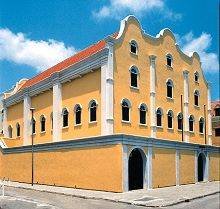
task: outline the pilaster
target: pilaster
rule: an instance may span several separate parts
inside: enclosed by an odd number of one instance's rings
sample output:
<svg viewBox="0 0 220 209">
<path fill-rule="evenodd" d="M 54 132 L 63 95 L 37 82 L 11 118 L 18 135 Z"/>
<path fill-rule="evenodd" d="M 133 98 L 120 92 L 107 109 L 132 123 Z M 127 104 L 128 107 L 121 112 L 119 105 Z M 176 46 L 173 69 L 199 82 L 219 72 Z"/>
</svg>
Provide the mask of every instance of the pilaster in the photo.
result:
<svg viewBox="0 0 220 209">
<path fill-rule="evenodd" d="M 152 189 L 152 146 L 148 146 L 148 150 L 147 163 L 148 180 L 147 187 L 148 189 Z"/>
<path fill-rule="evenodd" d="M 155 100 L 156 94 L 156 90 L 155 92 L 156 86 L 156 57 L 155 55 L 151 55 L 149 56 L 150 62 L 150 118 L 151 136 L 152 138 L 156 138 L 156 98 Z"/>
<path fill-rule="evenodd" d="M 113 59 L 113 41 L 109 36 L 106 40 L 108 50 L 108 57 L 107 62 L 102 63 L 101 68 L 101 134 L 104 135 L 109 135 L 113 134 L 114 129 L 113 110 L 113 93 L 114 95 L 113 88 L 114 84 L 113 75 L 113 70 L 114 66 Z"/>
<path fill-rule="evenodd" d="M 183 70 L 184 84 L 184 95 L 183 99 L 184 97 L 183 103 L 184 103 L 183 107 L 184 105 L 183 114 L 183 122 L 184 136 L 183 138 L 184 142 L 189 142 L 189 71 L 185 70 L 184 72 Z"/>
<path fill-rule="evenodd" d="M 123 175 L 122 173 L 123 177 L 122 180 L 123 178 L 122 184 L 123 182 L 123 192 L 127 192 L 129 190 L 128 179 L 128 149 L 127 145 L 122 145 L 122 159 L 123 169 L 122 167 Z"/>
<path fill-rule="evenodd" d="M 61 140 L 62 128 L 62 86 L 59 79 L 59 73 L 54 73 L 51 77 L 51 81 L 53 85 L 53 142 L 56 142 Z"/>
<path fill-rule="evenodd" d="M 31 109 L 30 111 L 31 105 L 31 99 L 29 95 L 28 89 L 25 89 L 23 93 L 23 118 L 24 122 L 23 135 L 24 135 L 23 146 L 28 145 L 31 143 L 31 138 L 30 140 L 31 132 Z"/>
<path fill-rule="evenodd" d="M 208 84 L 207 99 L 208 100 L 207 103 L 208 104 L 207 107 L 208 115 L 207 120 L 208 118 L 207 122 L 208 130 L 208 144 L 211 145 L 212 145 L 212 122 L 211 107 L 211 94 L 210 85 Z"/>
<path fill-rule="evenodd" d="M 5 103 L 3 99 L 3 112 L 4 110 L 3 117 L 3 131 L 4 137 L 8 138 L 9 137 L 8 128 L 8 124 L 7 119 L 8 111 Z"/>
</svg>

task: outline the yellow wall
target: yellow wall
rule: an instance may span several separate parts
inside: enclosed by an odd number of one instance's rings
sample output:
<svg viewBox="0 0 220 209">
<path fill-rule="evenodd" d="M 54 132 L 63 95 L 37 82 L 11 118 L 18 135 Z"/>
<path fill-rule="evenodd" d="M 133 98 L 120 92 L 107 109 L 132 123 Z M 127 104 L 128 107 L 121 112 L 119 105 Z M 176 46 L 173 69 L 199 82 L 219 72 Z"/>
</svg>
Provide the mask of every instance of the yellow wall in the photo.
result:
<svg viewBox="0 0 220 209">
<path fill-rule="evenodd" d="M 31 103 L 33 108 L 34 107 L 35 108 L 34 115 L 34 117 L 36 121 L 36 133 L 34 137 L 34 141 L 36 145 L 37 144 L 52 141 L 52 134 L 51 130 L 52 128 L 51 117 L 50 117 L 52 110 L 53 98 L 53 94 L 52 90 L 50 90 L 38 95 L 31 98 Z M 41 132 L 41 126 L 40 119 L 41 115 L 44 115 L 46 118 L 46 132 L 42 133 Z"/>
<path fill-rule="evenodd" d="M 192 151 L 180 151 L 180 155 L 179 168 L 180 169 L 179 172 L 180 184 L 187 184 L 194 183 L 195 181 L 195 153 Z"/>
<path fill-rule="evenodd" d="M 210 160 L 209 165 L 210 172 L 209 175 L 209 180 L 212 181 L 216 181 L 216 180 L 220 181 L 220 154 L 218 153 L 219 154 L 215 153 L 217 154 L 210 154 L 209 157 Z"/>
<path fill-rule="evenodd" d="M 175 150 L 171 149 L 163 149 L 155 148 L 153 149 L 152 162 L 152 180 L 153 188 L 163 187 L 167 186 L 171 186 L 176 184 L 176 175 L 175 160 L 176 154 Z"/>
<path fill-rule="evenodd" d="M 11 125 L 13 129 L 12 134 L 12 138 L 16 138 L 22 141 L 23 137 L 23 101 L 19 103 L 11 106 L 7 108 L 8 114 L 7 113 L 7 118 L 8 126 Z M 18 122 L 20 125 L 20 135 L 22 136 L 18 137 L 17 138 L 17 134 L 16 125 Z"/>
<path fill-rule="evenodd" d="M 149 112 L 150 104 L 149 97 L 150 99 L 150 64 L 149 55 L 156 55 L 156 108 L 161 107 L 163 110 L 163 115 L 162 120 L 163 128 L 157 128 L 156 138 L 175 140 L 181 141 L 181 132 L 177 130 L 177 116 L 180 111 L 181 113 L 181 93 L 183 96 L 183 71 L 186 70 L 190 71 L 189 76 L 190 83 L 189 88 L 190 94 L 189 113 L 194 115 L 195 119 L 195 133 L 190 135 L 190 142 L 204 144 L 204 136 L 199 134 L 199 124 L 198 122 L 200 117 L 203 116 L 203 104 L 207 104 L 207 88 L 204 81 L 199 61 L 195 57 L 192 62 L 191 59 L 184 55 L 178 52 L 172 35 L 168 34 L 158 40 L 153 40 L 147 37 L 142 36 L 139 26 L 135 21 L 131 20 L 125 27 L 125 33 L 122 38 L 122 42 L 117 43 L 115 47 L 115 56 L 114 60 L 115 64 L 114 77 L 114 117 L 115 121 L 114 126 L 115 133 L 120 133 L 122 132 L 132 134 L 150 136 L 150 116 Z M 129 99 L 132 104 L 131 111 L 131 124 L 123 124 L 121 121 L 121 107 L 120 103 L 123 98 Z M 140 73 L 138 82 L 139 86 L 139 90 L 134 90 L 130 88 L 130 77 L 129 68 L 133 65 L 137 66 Z M 147 122 L 148 127 L 139 126 L 139 116 L 138 105 L 143 102 L 146 103 L 148 107 Z M 173 95 L 173 99 L 171 100 L 166 98 L 166 82 L 169 77 L 174 82 Z M 174 114 L 173 122 L 174 130 L 168 130 L 167 125 L 167 111 L 171 108 Z M 138 55 L 134 55 L 130 53 L 130 40 L 135 40 L 138 45 Z M 195 89 L 199 90 L 201 95 L 199 100 L 200 107 L 199 109 L 194 107 L 194 91 Z M 168 53 L 172 54 L 173 58 L 173 68 L 166 67 L 166 54 Z M 199 84 L 194 82 L 194 72 L 198 70 L 199 76 Z"/>
<path fill-rule="evenodd" d="M 71 82 L 64 83 L 62 86 L 62 96 L 63 102 L 62 106 L 67 108 L 69 111 L 69 127 L 62 130 L 62 139 L 70 139 L 89 136 L 96 136 L 101 134 L 101 78 L 101 74 L 100 69 L 87 74 L 80 78 L 76 79 Z M 97 113 L 97 123 L 89 123 L 89 103 L 93 98 L 98 102 Z M 75 127 L 75 120 L 74 107 L 77 103 L 82 105 L 82 124 Z"/>
<path fill-rule="evenodd" d="M 97 147 L 93 147 L 72 149 L 55 151 L 39 152 L 34 155 L 34 165 L 35 174 L 34 179 L 35 183 L 62 186 L 109 191 L 120 192 L 122 191 L 122 150 L 121 145 L 111 145 L 113 146 Z M 4 155 L 4 169 L 3 176 L 10 179 L 12 181 L 26 182 L 30 183 L 31 179 L 31 153 L 19 153 L 17 154 L 8 154 Z"/>
</svg>

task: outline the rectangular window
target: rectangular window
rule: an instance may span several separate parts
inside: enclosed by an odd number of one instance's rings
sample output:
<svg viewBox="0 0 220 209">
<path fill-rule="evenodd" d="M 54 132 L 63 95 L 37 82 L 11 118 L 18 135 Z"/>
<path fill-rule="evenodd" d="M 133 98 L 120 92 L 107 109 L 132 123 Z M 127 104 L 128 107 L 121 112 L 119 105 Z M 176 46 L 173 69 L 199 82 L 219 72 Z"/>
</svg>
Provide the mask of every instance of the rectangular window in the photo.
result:
<svg viewBox="0 0 220 209">
<path fill-rule="evenodd" d="M 220 116 L 220 108 L 216 108 L 215 111 L 215 116 Z"/>
<path fill-rule="evenodd" d="M 171 67 L 172 63 L 172 59 L 169 57 L 167 57 L 167 65 Z"/>
<path fill-rule="evenodd" d="M 215 136 L 220 136 L 220 128 L 216 128 L 215 131 Z"/>
</svg>

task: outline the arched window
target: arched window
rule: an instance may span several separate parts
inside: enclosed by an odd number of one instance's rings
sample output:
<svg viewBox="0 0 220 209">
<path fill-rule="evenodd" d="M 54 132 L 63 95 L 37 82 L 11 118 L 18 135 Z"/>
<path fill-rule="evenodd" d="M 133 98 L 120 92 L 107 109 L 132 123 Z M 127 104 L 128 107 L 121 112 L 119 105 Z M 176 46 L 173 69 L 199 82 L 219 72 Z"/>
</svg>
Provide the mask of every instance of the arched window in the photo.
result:
<svg viewBox="0 0 220 209">
<path fill-rule="evenodd" d="M 1 112 L 1 120 L 3 123 L 4 115 L 4 109 L 2 109 Z"/>
<path fill-rule="evenodd" d="M 194 130 L 194 119 L 193 115 L 190 115 L 189 120 L 189 131 L 193 132 Z"/>
<path fill-rule="evenodd" d="M 178 130 L 182 130 L 183 126 L 182 128 L 183 124 L 183 117 L 182 113 L 179 113 L 177 117 L 178 121 Z"/>
<path fill-rule="evenodd" d="M 16 133 L 17 137 L 20 137 L 20 124 L 18 122 L 16 125 Z"/>
<path fill-rule="evenodd" d="M 130 43 L 130 52 L 136 54 L 138 53 L 138 46 L 136 41 L 132 40 Z"/>
<path fill-rule="evenodd" d="M 65 107 L 62 112 L 63 118 L 63 127 L 68 127 L 68 120 L 69 118 L 68 117 L 69 113 L 67 109 Z"/>
<path fill-rule="evenodd" d="M 53 130 L 53 113 L 52 111 L 50 115 L 51 125 L 51 130 Z"/>
<path fill-rule="evenodd" d="M 130 78 L 131 86 L 137 88 L 138 86 L 138 75 L 139 73 L 137 68 L 133 66 L 132 68 L 131 66 L 130 73 Z"/>
<path fill-rule="evenodd" d="M 81 124 L 81 115 L 82 109 L 80 105 L 78 104 L 76 104 L 74 109 L 75 113 L 75 122 L 76 126 L 77 124 Z"/>
<path fill-rule="evenodd" d="M 199 121 L 199 131 L 200 133 L 204 133 L 204 118 L 201 117 Z"/>
<path fill-rule="evenodd" d="M 41 127 L 41 132 L 45 132 L 46 130 L 46 119 L 44 115 L 41 115 L 40 119 Z"/>
<path fill-rule="evenodd" d="M 13 130 L 11 125 L 9 125 L 8 130 L 8 134 L 9 138 L 12 138 L 13 134 Z"/>
<path fill-rule="evenodd" d="M 171 110 L 169 110 L 167 114 L 167 116 L 168 128 L 172 129 L 173 127 L 173 111 Z"/>
<path fill-rule="evenodd" d="M 89 104 L 90 118 L 90 122 L 96 122 L 97 120 L 97 102 L 95 100 L 91 100 Z"/>
<path fill-rule="evenodd" d="M 196 71 L 194 74 L 194 80 L 195 82 L 199 82 L 199 73 Z"/>
<path fill-rule="evenodd" d="M 169 98 L 173 98 L 173 84 L 172 80 L 169 79 L 166 84 L 167 86 L 167 97 Z"/>
<path fill-rule="evenodd" d="M 157 126 L 160 127 L 162 126 L 162 109 L 160 108 L 158 108 L 156 112 Z"/>
<path fill-rule="evenodd" d="M 121 103 L 122 107 L 122 121 L 126 121 L 129 122 L 130 120 L 130 105 L 131 107 L 129 100 L 125 99 L 123 99 Z"/>
<path fill-rule="evenodd" d="M 195 90 L 194 95 L 194 105 L 199 106 L 199 91 L 197 90 Z"/>
<path fill-rule="evenodd" d="M 36 121 L 33 117 L 32 122 L 32 133 L 35 134 L 36 132 Z"/>
<path fill-rule="evenodd" d="M 167 54 L 166 56 L 167 66 L 172 67 L 172 65 L 173 59 L 171 54 Z"/>
<path fill-rule="evenodd" d="M 139 108 L 140 114 L 140 124 L 146 124 L 146 114 L 147 108 L 146 104 L 142 103 Z"/>
</svg>

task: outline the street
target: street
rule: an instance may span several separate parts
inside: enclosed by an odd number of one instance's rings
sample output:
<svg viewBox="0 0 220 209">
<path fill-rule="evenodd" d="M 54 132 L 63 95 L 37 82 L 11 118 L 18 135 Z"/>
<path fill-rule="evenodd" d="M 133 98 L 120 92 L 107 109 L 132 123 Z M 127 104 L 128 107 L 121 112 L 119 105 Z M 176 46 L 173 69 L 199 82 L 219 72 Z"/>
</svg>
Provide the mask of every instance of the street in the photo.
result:
<svg viewBox="0 0 220 209">
<path fill-rule="evenodd" d="M 5 188 L 5 198 L 0 197 L 0 209 L 60 209 L 115 209 L 113 208 L 122 209 L 148 209 L 148 207 L 138 206 L 102 200 L 87 199 L 70 196 L 45 192 L 33 191 L 34 190 L 16 188 L 10 187 Z M 168 207 L 163 207 L 166 209 L 192 209 L 190 208 L 197 209 L 219 209 L 219 194 L 213 195 L 191 201 Z"/>
</svg>

